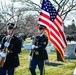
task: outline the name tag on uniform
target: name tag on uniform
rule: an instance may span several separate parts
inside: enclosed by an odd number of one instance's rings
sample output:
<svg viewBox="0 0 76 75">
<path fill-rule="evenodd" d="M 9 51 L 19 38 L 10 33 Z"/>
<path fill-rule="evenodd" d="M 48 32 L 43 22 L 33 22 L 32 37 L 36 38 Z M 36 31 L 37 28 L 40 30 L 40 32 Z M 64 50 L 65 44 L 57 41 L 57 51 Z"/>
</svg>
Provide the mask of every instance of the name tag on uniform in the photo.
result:
<svg viewBox="0 0 76 75">
<path fill-rule="evenodd" d="M 37 55 L 39 55 L 39 52 L 37 51 L 34 53 Z"/>
</svg>

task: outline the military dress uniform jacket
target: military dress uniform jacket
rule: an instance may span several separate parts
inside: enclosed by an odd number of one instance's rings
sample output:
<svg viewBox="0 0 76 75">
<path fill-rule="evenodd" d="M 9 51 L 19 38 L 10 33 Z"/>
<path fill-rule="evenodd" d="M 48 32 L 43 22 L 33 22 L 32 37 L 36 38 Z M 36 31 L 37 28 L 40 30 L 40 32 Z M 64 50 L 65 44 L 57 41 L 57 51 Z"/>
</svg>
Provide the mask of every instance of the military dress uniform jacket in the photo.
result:
<svg viewBox="0 0 76 75">
<path fill-rule="evenodd" d="M 38 48 L 34 48 L 33 51 L 32 49 L 30 55 L 34 58 L 32 59 L 39 60 L 47 60 L 48 58 L 48 57 L 47 53 L 45 49 L 48 43 L 48 39 L 44 34 L 41 36 L 37 36 L 35 39 L 34 43 L 32 43 L 36 46 L 38 46 Z"/>
<path fill-rule="evenodd" d="M 8 48 L 8 53 L 6 57 L 6 60 L 3 67 L 6 69 L 11 68 L 17 67 L 19 64 L 19 60 L 18 53 L 22 52 L 21 51 L 21 42 L 20 38 L 17 38 L 17 37 L 13 35 L 11 40 L 10 43 L 10 44 Z M 7 40 L 5 36 L 2 40 L 1 49 L 4 49 L 4 44 Z"/>
</svg>

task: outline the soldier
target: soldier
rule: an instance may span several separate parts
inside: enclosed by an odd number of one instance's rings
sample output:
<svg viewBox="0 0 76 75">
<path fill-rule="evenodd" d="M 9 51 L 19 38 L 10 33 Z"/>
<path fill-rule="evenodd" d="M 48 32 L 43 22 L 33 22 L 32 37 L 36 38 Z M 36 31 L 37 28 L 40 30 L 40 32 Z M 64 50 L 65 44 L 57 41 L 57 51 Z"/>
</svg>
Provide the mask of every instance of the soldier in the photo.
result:
<svg viewBox="0 0 76 75">
<path fill-rule="evenodd" d="M 30 55 L 30 61 L 31 59 L 30 64 L 30 71 L 32 75 L 36 75 L 35 70 L 36 68 L 36 66 L 37 64 L 40 72 L 40 75 L 44 75 L 43 70 L 44 72 L 44 60 L 47 60 L 48 58 L 47 53 L 45 49 L 48 43 L 48 38 L 45 36 L 44 31 L 44 30 L 46 27 L 42 25 L 40 25 L 38 29 L 38 34 L 35 39 L 33 43 Z"/>
<path fill-rule="evenodd" d="M 18 38 L 14 35 L 15 29 L 15 25 L 12 23 L 8 23 L 7 26 L 8 24 L 7 31 L 7 36 L 3 37 L 1 45 L 1 50 L 5 48 L 6 46 L 8 48 L 7 55 L 5 53 L 1 52 L 0 55 L 4 57 L 6 56 L 6 59 L 4 63 L 3 67 L 0 67 L 0 75 L 6 75 L 6 73 L 9 75 L 14 75 L 14 69 L 19 66 L 19 60 L 18 53 L 22 52 L 21 51 L 21 42 L 20 38 Z M 6 41 L 11 38 L 10 42 Z"/>
</svg>

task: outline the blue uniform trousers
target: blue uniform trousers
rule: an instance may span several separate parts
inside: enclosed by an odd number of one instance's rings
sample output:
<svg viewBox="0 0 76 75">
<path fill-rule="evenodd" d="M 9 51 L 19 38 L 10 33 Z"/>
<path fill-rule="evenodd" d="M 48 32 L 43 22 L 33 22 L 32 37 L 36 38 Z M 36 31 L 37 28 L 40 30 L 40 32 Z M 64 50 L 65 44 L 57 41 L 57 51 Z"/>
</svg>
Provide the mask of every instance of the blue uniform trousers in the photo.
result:
<svg viewBox="0 0 76 75">
<path fill-rule="evenodd" d="M 37 64 L 40 72 L 40 75 L 45 75 L 43 74 L 44 66 L 44 60 L 35 60 L 33 59 L 30 64 L 30 71 L 32 75 L 36 75 L 36 73 L 35 71 Z"/>
<path fill-rule="evenodd" d="M 0 67 L 0 75 L 7 75 L 5 74 L 10 75 L 14 75 L 14 68 L 10 68 L 7 70 L 6 70 L 2 67 Z"/>
</svg>

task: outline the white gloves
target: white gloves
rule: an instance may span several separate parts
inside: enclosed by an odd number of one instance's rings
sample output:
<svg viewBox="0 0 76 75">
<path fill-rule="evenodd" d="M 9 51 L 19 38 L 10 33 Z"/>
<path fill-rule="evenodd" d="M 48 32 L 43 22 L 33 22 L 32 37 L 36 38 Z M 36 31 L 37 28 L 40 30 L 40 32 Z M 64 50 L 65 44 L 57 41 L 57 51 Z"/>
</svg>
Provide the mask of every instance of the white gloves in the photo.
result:
<svg viewBox="0 0 76 75">
<path fill-rule="evenodd" d="M 4 45 L 5 47 L 9 47 L 10 43 L 9 42 L 5 42 Z"/>
<path fill-rule="evenodd" d="M 35 45 L 32 45 L 32 49 L 36 48 L 35 47 Z"/>
<path fill-rule="evenodd" d="M 38 46 L 32 45 L 32 49 L 37 48 L 38 48 Z"/>
<path fill-rule="evenodd" d="M 38 46 L 35 46 L 35 48 L 38 48 Z"/>
<path fill-rule="evenodd" d="M 29 56 L 29 60 L 32 60 L 32 56 Z"/>
<path fill-rule="evenodd" d="M 6 57 L 6 53 L 2 52 L 0 52 L 0 56 L 5 57 Z"/>
<path fill-rule="evenodd" d="M 45 60 L 46 63 L 50 63 L 49 62 L 48 58 L 47 60 Z"/>
<path fill-rule="evenodd" d="M 12 36 L 10 35 L 8 35 L 7 34 L 6 39 L 8 39 Z"/>
</svg>

